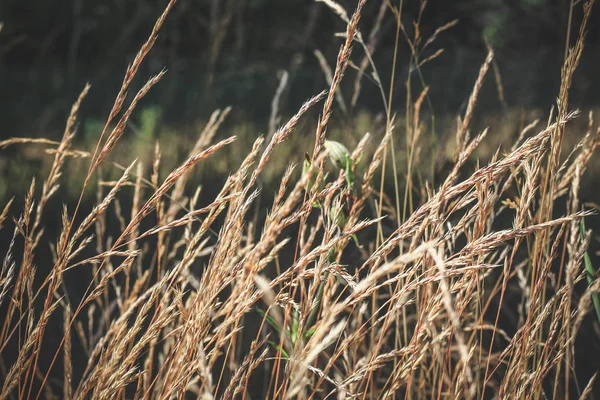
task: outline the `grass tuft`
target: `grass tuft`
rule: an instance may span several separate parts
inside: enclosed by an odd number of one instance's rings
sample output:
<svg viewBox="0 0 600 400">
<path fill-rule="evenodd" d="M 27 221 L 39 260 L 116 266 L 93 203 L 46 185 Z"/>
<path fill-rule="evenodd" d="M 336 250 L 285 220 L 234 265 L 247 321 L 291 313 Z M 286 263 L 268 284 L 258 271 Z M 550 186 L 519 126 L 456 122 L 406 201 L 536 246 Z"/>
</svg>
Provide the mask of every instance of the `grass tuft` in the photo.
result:
<svg viewBox="0 0 600 400">
<path fill-rule="evenodd" d="M 600 141 L 600 133 L 590 113 L 588 128 L 571 152 L 564 139 L 580 112 L 569 107 L 569 89 L 584 47 L 585 29 L 594 1 L 583 2 L 583 20 L 575 44 L 565 57 L 556 115 L 551 114 L 545 128 L 536 121 L 524 125 L 515 143 L 481 161 L 475 156 L 493 133 L 491 128 L 471 134 L 479 94 L 494 58 L 491 48 L 481 67 L 463 116 L 457 120 L 451 166 L 441 171 L 435 160 L 446 154 L 423 140 L 424 108 L 429 108 L 432 137 L 436 141 L 435 117 L 420 68 L 443 51 L 432 49 L 436 38 L 455 25 L 455 20 L 442 26 L 428 39 L 421 38 L 417 25 L 412 39 L 402 24 L 402 6 L 382 6 L 366 42 L 358 27 L 366 0 L 359 0 L 353 14 L 332 0 L 320 0 L 348 26 L 333 71 L 317 52 L 330 87 L 299 106 L 298 112 L 279 128 L 279 99 L 289 76 L 283 73 L 272 105 L 267 139 L 259 137 L 219 186 L 196 181 L 194 172 L 232 149 L 237 136 L 217 137 L 231 109 L 216 110 L 183 161 L 166 174 L 160 143 L 155 145 L 148 172 L 140 160 L 115 160 L 123 133 L 138 104 L 166 72 L 149 79 L 126 106 L 127 94 L 173 5 L 171 0 L 128 69 L 94 150 L 73 148 L 79 109 L 91 86 L 86 86 L 73 106 L 61 140 L 14 138 L 0 142 L 0 149 L 18 145 L 48 145 L 52 163 L 39 185 L 33 178 L 20 211 L 11 199 L 0 212 L 0 230 L 13 230 L 0 270 L 0 306 L 4 314 L 0 327 L 0 398 L 62 397 L 71 399 L 180 398 L 299 398 L 436 398 L 593 398 L 598 374 L 581 363 L 584 342 L 598 343 L 600 281 L 588 249 L 592 238 L 582 223 L 596 215 L 579 204 L 580 182 Z M 396 42 L 404 35 L 412 48 L 411 63 L 420 78 L 417 98 L 411 98 L 409 74 L 405 117 L 393 114 L 394 78 L 389 88 L 383 86 L 372 57 L 383 19 L 390 10 L 397 24 Z M 359 100 L 362 76 L 371 76 L 381 92 L 386 119 L 383 134 L 365 134 L 356 145 L 327 135 L 335 99 L 347 119 Z M 84 160 L 88 164 L 77 204 L 63 207 L 56 238 L 45 231 L 51 201 L 68 202 L 59 196 L 66 163 Z M 294 130 L 322 100 L 323 108 L 317 124 L 312 155 L 295 145 Z M 269 170 L 274 155 L 286 146 L 293 147 L 274 194 L 266 193 L 261 179 Z M 358 71 L 351 102 L 344 101 L 342 81 L 350 66 Z M 355 43 L 364 53 L 358 67 L 350 60 Z M 96 189 L 97 204 L 88 208 L 83 194 Z M 394 137 L 402 124 L 406 139 L 401 149 Z M 400 156 L 406 163 L 405 175 L 397 168 Z M 393 201 L 384 190 L 393 187 Z"/>
</svg>

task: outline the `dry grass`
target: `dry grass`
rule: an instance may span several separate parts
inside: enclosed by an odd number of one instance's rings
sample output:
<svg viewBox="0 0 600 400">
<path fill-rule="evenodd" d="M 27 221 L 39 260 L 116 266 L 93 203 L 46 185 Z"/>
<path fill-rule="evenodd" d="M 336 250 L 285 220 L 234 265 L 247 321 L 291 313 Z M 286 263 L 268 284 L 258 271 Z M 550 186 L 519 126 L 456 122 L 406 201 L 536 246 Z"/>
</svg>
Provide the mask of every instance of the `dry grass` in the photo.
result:
<svg viewBox="0 0 600 400">
<path fill-rule="evenodd" d="M 454 165 L 439 184 L 417 182 L 414 166 L 423 146 L 421 111 L 428 101 L 426 85 L 414 101 L 409 95 L 406 110 L 406 177 L 394 170 L 395 203 L 384 195 L 388 150 L 395 169 L 393 97 L 386 95 L 369 53 L 377 45 L 379 27 L 387 9 L 382 6 L 367 44 L 358 30 L 363 0 L 351 16 L 336 2 L 321 0 L 348 24 L 334 70 L 329 72 L 330 89 L 307 101 L 289 121 L 277 129 L 279 93 L 273 100 L 269 137 L 260 139 L 212 200 L 192 188 L 191 169 L 224 151 L 235 136 L 211 144 L 229 111 L 215 112 L 186 160 L 164 178 L 160 178 L 161 154 L 157 143 L 149 179 L 143 176 L 145 168 L 135 161 L 124 167 L 109 159 L 139 101 L 164 73 L 150 79 L 126 107 L 126 93 L 175 1 L 171 1 L 128 70 L 94 152 L 72 149 L 78 110 L 90 87 L 86 87 L 72 109 L 61 142 L 14 138 L 0 143 L 0 148 L 31 142 L 53 146 L 53 161 L 39 195 L 34 179 L 21 212 L 8 203 L 0 214 L 0 228 L 14 230 L 0 272 L 0 302 L 4 315 L 0 330 L 1 398 L 96 398 L 249 398 L 437 398 L 544 398 L 593 397 L 595 381 L 575 366 L 576 343 L 585 319 L 593 319 L 593 296 L 600 288 L 596 275 L 586 286 L 583 260 L 592 235 L 579 235 L 580 220 L 594 213 L 582 209 L 578 195 L 582 176 L 600 140 L 600 132 L 591 119 L 585 136 L 573 150 L 563 149 L 568 123 L 580 113 L 569 109 L 568 93 L 583 47 L 586 25 L 593 1 L 584 2 L 584 19 L 574 46 L 565 59 L 556 115 L 551 115 L 546 126 L 527 125 L 510 151 L 495 154 L 488 164 L 474 167 L 468 161 L 489 131 L 472 136 L 469 128 L 477 98 L 494 56 L 491 50 L 483 63 L 464 116 L 457 119 Z M 330 154 L 342 168 L 327 166 L 327 126 L 336 101 L 346 107 L 340 88 L 355 42 L 365 50 L 350 105 L 355 106 L 367 66 L 381 89 L 387 129 L 372 153 L 364 150 L 372 135 L 366 134 L 352 154 Z M 252 217 L 259 195 L 259 179 L 274 151 L 290 136 L 305 112 L 325 98 L 311 156 L 299 152 L 286 170 L 265 218 Z M 64 209 L 59 238 L 47 237 L 43 225 L 46 206 L 58 190 L 62 170 L 70 157 L 84 157 L 90 162 L 78 205 L 72 210 Z M 414 65 L 417 69 L 440 53 L 423 52 L 452 22 L 427 39 L 410 38 Z M 98 174 L 97 205 L 86 211 L 81 200 Z M 101 167 L 123 171 L 118 181 L 103 182 Z M 400 7 L 390 9 L 398 22 L 397 40 L 404 34 Z M 52 248 L 52 260 L 39 257 L 45 247 Z M 302 175 L 294 173 L 294 165 L 305 162 Z M 382 167 L 380 190 L 373 188 Z M 406 181 L 403 196 L 397 181 Z M 279 94 L 288 77 L 282 74 Z"/>
</svg>

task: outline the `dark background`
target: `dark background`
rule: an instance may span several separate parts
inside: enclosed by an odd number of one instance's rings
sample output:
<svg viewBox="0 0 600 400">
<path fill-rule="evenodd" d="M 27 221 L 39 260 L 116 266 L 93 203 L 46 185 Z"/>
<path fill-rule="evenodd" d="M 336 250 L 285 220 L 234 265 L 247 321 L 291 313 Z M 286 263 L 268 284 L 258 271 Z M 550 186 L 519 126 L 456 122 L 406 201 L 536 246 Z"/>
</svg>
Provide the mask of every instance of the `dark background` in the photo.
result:
<svg viewBox="0 0 600 400">
<path fill-rule="evenodd" d="M 283 100 L 284 112 L 293 112 L 301 102 L 327 86 L 312 50 L 320 49 L 332 67 L 342 39 L 332 36 L 344 30 L 344 23 L 323 4 L 305 0 L 179 0 L 168 17 L 158 40 L 139 74 L 140 82 L 166 67 L 168 72 L 159 85 L 152 90 L 143 102 L 161 107 L 164 123 L 183 124 L 208 117 L 214 108 L 232 105 L 236 118 L 267 124 L 270 102 L 277 85 L 277 71 L 284 69 L 290 71 L 290 81 Z M 83 117 L 105 118 L 121 83 L 125 69 L 149 34 L 155 21 L 166 5 L 166 1 L 76 0 L 1 0 L 0 21 L 4 23 L 0 36 L 0 137 L 20 135 L 48 137 L 59 133 L 72 103 L 87 81 L 93 88 L 84 104 Z M 507 107 L 549 110 L 557 95 L 566 37 L 570 0 L 471 0 L 455 1 L 435 0 L 428 3 L 420 21 L 421 36 L 428 38 L 439 26 L 458 18 L 459 24 L 441 35 L 429 52 L 443 47 L 446 51 L 435 61 L 425 66 L 423 72 L 436 113 L 458 113 L 468 97 L 475 77 L 486 52 L 484 37 L 494 48 L 504 87 Z M 581 66 L 574 81 L 572 107 L 597 106 L 599 85 L 596 74 L 600 53 L 597 45 L 600 33 L 599 12 L 594 10 Z M 389 83 L 396 25 L 389 11 L 384 20 L 374 58 L 386 87 Z M 383 110 L 376 86 L 366 81 L 357 107 L 374 111 Z M 419 16 L 419 1 L 405 0 L 403 10 L 403 22 L 410 37 L 414 36 L 413 21 Z M 360 27 L 367 38 L 380 6 L 380 0 L 367 2 Z M 485 88 L 479 110 L 503 110 L 493 85 Z M 397 75 L 402 81 L 406 78 L 410 54 L 406 41 L 401 38 Z M 571 39 L 576 36 L 582 8 L 575 6 Z M 405 88 L 396 84 L 396 104 L 401 111 Z M 356 1 L 342 0 L 341 4 L 350 12 Z M 354 50 L 362 57 L 362 49 Z"/>
</svg>

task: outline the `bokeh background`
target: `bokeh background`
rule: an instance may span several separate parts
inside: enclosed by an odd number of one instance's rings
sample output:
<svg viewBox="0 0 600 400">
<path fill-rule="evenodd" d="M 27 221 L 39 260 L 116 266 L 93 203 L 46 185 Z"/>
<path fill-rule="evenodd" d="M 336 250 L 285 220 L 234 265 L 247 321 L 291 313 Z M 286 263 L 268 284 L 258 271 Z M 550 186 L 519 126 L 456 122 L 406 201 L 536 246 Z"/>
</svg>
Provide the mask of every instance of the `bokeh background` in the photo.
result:
<svg viewBox="0 0 600 400">
<path fill-rule="evenodd" d="M 179 0 L 162 28 L 160 37 L 142 71 L 145 78 L 167 67 L 169 72 L 158 87 L 149 94 L 145 106 L 161 108 L 163 123 L 184 124 L 208 117 L 213 108 L 231 105 L 238 116 L 260 123 L 269 114 L 270 102 L 277 85 L 277 71 L 286 70 L 291 74 L 285 102 L 293 111 L 299 103 L 327 85 L 313 51 L 318 48 L 333 65 L 341 40 L 332 36 L 345 28 L 343 22 L 322 3 L 305 0 Z M 52 132 L 60 127 L 71 104 L 87 81 L 94 87 L 86 102 L 86 117 L 104 118 L 122 79 L 124 70 L 148 35 L 165 2 L 159 0 L 37 1 L 3 0 L 0 4 L 0 19 L 3 23 L 0 39 L 0 52 L 3 134 L 19 129 L 24 132 Z M 413 21 L 419 19 L 421 37 L 428 37 L 440 26 L 458 18 L 458 24 L 436 39 L 436 48 L 445 48 L 445 53 L 423 70 L 437 113 L 457 113 L 470 92 L 472 83 L 486 52 L 484 39 L 493 46 L 504 87 L 506 107 L 546 108 L 553 104 L 557 93 L 568 25 L 570 0 L 493 0 L 429 1 L 420 18 L 421 1 L 405 0 L 402 17 L 408 37 L 414 37 Z M 598 12 L 594 12 L 587 37 L 587 46 L 573 90 L 574 106 L 588 106 L 597 104 L 599 81 L 594 77 L 600 56 L 598 45 L 600 26 L 596 23 Z M 374 57 L 382 77 L 389 81 L 396 27 L 391 12 L 384 16 Z M 381 1 L 368 2 L 361 24 L 361 29 L 367 36 L 378 15 Z M 378 112 L 381 108 L 373 85 L 366 85 L 359 107 Z M 398 75 L 402 80 L 408 72 L 410 52 L 405 40 L 400 41 Z M 496 111 L 503 109 L 492 89 L 481 106 Z M 578 29 L 580 7 L 575 7 L 572 30 Z M 354 1 L 342 0 L 341 4 L 348 10 L 354 9 Z M 400 84 L 397 88 L 399 100 L 405 97 Z"/>
<path fill-rule="evenodd" d="M 332 68 L 342 39 L 334 35 L 344 30 L 345 23 L 321 2 L 302 0 L 179 0 L 170 14 L 148 59 L 144 63 L 133 87 L 140 87 L 146 79 L 165 68 L 169 71 L 140 104 L 119 147 L 124 155 L 150 161 L 156 139 L 161 139 L 165 169 L 173 166 L 183 157 L 215 108 L 233 107 L 221 134 L 236 134 L 241 138 L 229 158 L 212 167 L 221 173 L 238 164 L 246 148 L 259 134 L 267 135 L 272 102 L 282 71 L 289 73 L 288 83 L 282 94 L 279 109 L 284 118 L 294 113 L 303 101 L 329 86 L 314 51 L 319 50 Z M 411 96 L 419 96 L 423 83 L 429 86 L 429 103 L 424 112 L 437 117 L 436 140 L 442 143 L 455 130 L 455 117 L 463 111 L 478 70 L 486 54 L 486 41 L 496 50 L 494 73 L 488 76 L 478 103 L 475 127 L 491 126 L 491 143 L 482 159 L 516 134 L 522 125 L 536 118 L 545 119 L 556 99 L 569 22 L 570 0 L 492 0 L 430 1 L 404 0 L 402 20 L 405 28 L 400 39 L 393 111 L 403 116 L 407 95 L 406 79 L 412 75 Z M 80 148 L 91 150 L 100 132 L 120 86 L 125 71 L 165 6 L 165 1 L 147 0 L 68 0 L 4 0 L 0 2 L 0 139 L 15 136 L 60 138 L 71 105 L 87 81 L 93 86 L 81 110 L 77 143 Z M 382 134 L 378 118 L 384 110 L 379 90 L 366 76 L 357 103 L 346 110 L 336 109 L 330 130 L 340 129 L 349 148 L 366 132 Z M 0 153 L 0 199 L 26 191 L 31 177 L 46 164 L 40 146 L 13 147 Z M 596 76 L 600 59 L 598 10 L 594 10 L 582 61 L 573 84 L 571 106 L 589 110 L 598 107 L 600 84 Z M 385 88 L 389 88 L 395 39 L 395 21 L 390 11 L 383 13 L 372 53 Z M 411 64 L 411 53 L 407 38 L 414 39 L 416 20 L 423 40 L 441 26 L 457 19 L 457 24 L 441 34 L 423 57 L 444 49 L 437 59 L 422 66 L 422 82 Z M 367 4 L 360 27 L 367 38 L 379 16 L 382 1 L 374 0 Z M 309 149 L 316 118 L 309 118 L 293 146 Z M 353 93 L 356 70 L 351 68 L 342 88 L 349 104 Z M 576 36 L 581 7 L 573 7 L 572 37 Z M 358 65 L 365 54 L 357 47 L 352 60 Z M 81 165 L 74 162 L 70 179 L 74 182 Z M 350 0 L 339 1 L 349 11 L 356 5 Z M 291 154 L 280 154 L 283 169 Z M 276 167 L 271 175 L 280 176 Z M 73 195 L 79 194 L 74 183 Z"/>
</svg>

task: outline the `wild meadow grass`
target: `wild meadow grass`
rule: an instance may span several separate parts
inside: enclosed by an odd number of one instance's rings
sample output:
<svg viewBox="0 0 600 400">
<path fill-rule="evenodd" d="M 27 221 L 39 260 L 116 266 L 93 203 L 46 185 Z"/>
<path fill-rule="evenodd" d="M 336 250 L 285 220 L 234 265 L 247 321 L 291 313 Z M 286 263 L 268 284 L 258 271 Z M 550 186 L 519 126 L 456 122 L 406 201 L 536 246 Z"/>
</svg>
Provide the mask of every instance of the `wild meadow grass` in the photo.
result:
<svg viewBox="0 0 600 400">
<path fill-rule="evenodd" d="M 500 76 L 491 77 L 495 53 L 490 49 L 482 64 L 465 110 L 442 141 L 440 131 L 450 126 L 435 119 L 421 73 L 407 77 L 404 115 L 397 115 L 393 93 L 401 78 L 392 76 L 390 87 L 385 87 L 370 53 L 377 41 L 380 18 L 367 38 L 358 30 L 364 0 L 350 13 L 332 0 L 322 0 L 347 26 L 335 65 L 320 57 L 330 87 L 306 101 L 290 119 L 281 122 L 277 91 L 273 100 L 268 133 L 255 140 L 233 169 L 227 164 L 222 186 L 207 188 L 195 180 L 194 170 L 220 158 L 242 139 L 219 131 L 230 110 L 215 111 L 183 161 L 165 173 L 163 152 L 170 144 L 157 143 L 149 160 L 134 160 L 118 146 L 139 101 L 159 82 L 164 70 L 136 91 L 131 85 L 176 0 L 171 0 L 128 69 L 94 149 L 73 147 L 79 109 L 91 87 L 86 86 L 72 108 L 61 140 L 14 138 L 0 142 L 0 147 L 42 145 L 51 161 L 42 178 L 31 181 L 22 211 L 9 202 L 0 209 L 0 228 L 12 233 L 0 271 L 0 370 L 2 377 L 0 398 L 198 398 L 202 399 L 453 398 L 592 398 L 599 392 L 593 349 L 598 347 L 600 278 L 587 249 L 594 234 L 583 226 L 597 216 L 580 202 L 581 182 L 600 140 L 600 132 L 590 112 L 584 125 L 571 122 L 587 118 L 569 106 L 569 89 L 584 47 L 585 31 L 594 1 L 584 1 L 580 30 L 565 57 L 557 101 L 546 120 L 526 121 L 513 143 L 498 147 L 491 130 L 471 131 L 479 92 L 486 78 L 501 88 Z M 380 89 L 383 114 L 381 134 L 362 133 L 353 139 L 327 131 L 332 113 L 357 103 L 365 73 Z M 411 64 L 417 71 L 440 53 L 433 42 L 455 23 L 441 26 L 431 37 L 409 36 L 400 22 L 402 10 L 383 1 L 381 14 L 391 13 L 396 22 L 397 41 L 404 37 L 412 45 Z M 57 236 L 50 236 L 45 225 L 49 203 L 62 193 L 58 185 L 74 186 L 60 175 L 74 162 L 82 172 L 75 206 L 63 208 Z M 319 111 L 310 147 L 293 136 L 310 109 Z M 339 85 L 356 71 L 352 97 L 345 98 Z M 274 194 L 261 194 L 265 175 L 278 186 Z M 484 147 L 491 148 L 484 163 L 476 157 Z M 97 199 L 92 208 L 83 199 L 91 194 Z M 437 160 L 447 158 L 452 162 L 440 170 Z M 275 160 L 286 168 L 270 167 Z"/>
</svg>

